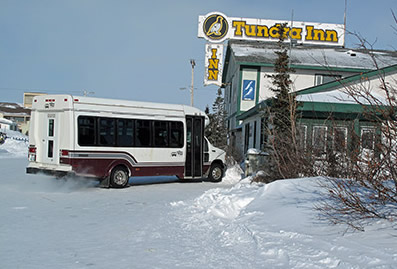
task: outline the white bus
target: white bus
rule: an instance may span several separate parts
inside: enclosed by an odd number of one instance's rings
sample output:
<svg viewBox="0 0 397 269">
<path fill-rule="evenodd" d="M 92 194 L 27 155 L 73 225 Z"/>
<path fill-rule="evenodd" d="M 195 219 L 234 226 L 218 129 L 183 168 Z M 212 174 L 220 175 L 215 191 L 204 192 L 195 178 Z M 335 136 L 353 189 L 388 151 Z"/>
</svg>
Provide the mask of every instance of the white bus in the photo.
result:
<svg viewBox="0 0 397 269">
<path fill-rule="evenodd" d="M 68 175 L 97 178 L 101 181 L 101 186 L 121 188 L 126 186 L 130 177 L 147 176 L 174 175 L 181 179 L 194 179 L 207 177 L 213 181 L 220 181 L 224 175 L 225 152 L 211 145 L 204 136 L 204 125 L 208 122 L 208 118 L 203 111 L 193 107 L 181 105 L 163 104 L 73 96 L 69 95 L 46 95 L 35 97 L 33 101 L 29 134 L 29 151 L 27 173 L 37 173 L 42 172 L 60 177 Z"/>
</svg>

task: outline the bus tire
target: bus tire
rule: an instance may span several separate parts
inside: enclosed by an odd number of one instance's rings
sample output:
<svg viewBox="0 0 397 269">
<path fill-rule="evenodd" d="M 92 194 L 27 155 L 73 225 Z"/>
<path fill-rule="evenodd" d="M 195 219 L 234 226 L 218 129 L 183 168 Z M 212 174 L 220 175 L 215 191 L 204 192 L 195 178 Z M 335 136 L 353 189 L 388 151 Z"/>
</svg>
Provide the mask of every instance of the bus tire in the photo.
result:
<svg viewBox="0 0 397 269">
<path fill-rule="evenodd" d="M 121 166 L 116 166 L 112 171 L 110 177 L 110 183 L 111 187 L 116 188 L 123 188 L 127 186 L 129 179 L 128 171 L 125 167 Z"/>
<path fill-rule="evenodd" d="M 224 173 L 222 165 L 218 163 L 213 163 L 215 164 L 212 164 L 208 175 L 208 179 L 213 182 L 220 182 L 222 179 Z"/>
</svg>

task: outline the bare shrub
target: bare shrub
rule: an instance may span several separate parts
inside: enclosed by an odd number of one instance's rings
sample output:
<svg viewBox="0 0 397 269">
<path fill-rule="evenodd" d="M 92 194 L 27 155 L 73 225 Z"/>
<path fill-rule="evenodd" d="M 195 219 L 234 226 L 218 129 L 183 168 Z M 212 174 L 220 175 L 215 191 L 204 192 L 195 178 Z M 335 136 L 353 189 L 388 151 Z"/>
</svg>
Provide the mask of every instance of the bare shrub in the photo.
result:
<svg viewBox="0 0 397 269">
<path fill-rule="evenodd" d="M 315 207 L 325 218 L 336 224 L 343 223 L 357 230 L 364 230 L 364 227 L 369 219 L 383 219 L 393 222 L 397 222 L 397 128 L 396 113 L 397 81 L 390 75 L 387 80 L 384 71 L 377 64 L 376 55 L 371 53 L 371 48 L 366 51 L 371 55 L 376 68 L 376 80 L 370 79 L 364 74 L 360 82 L 353 85 L 343 85 L 344 92 L 363 108 L 362 116 L 373 125 L 373 131 L 361 135 L 368 136 L 366 141 L 357 138 L 350 152 L 341 163 L 347 167 L 335 173 L 327 173 L 325 179 L 320 185 L 326 190 L 327 199 Z M 367 42 L 359 37 L 362 47 L 366 49 Z"/>
</svg>

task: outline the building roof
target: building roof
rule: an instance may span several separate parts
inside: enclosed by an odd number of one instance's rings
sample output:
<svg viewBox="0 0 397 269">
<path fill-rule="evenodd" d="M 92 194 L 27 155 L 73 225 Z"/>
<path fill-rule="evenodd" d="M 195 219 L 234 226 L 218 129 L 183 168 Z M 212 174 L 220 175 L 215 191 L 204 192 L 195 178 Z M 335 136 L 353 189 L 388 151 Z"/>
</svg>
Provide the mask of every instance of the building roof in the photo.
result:
<svg viewBox="0 0 397 269">
<path fill-rule="evenodd" d="M 17 124 L 12 121 L 4 118 L 0 118 L 0 123 L 10 125 L 15 125 Z"/>
<path fill-rule="evenodd" d="M 337 47 L 310 45 L 294 45 L 290 52 L 291 66 L 296 69 L 326 69 L 330 70 L 334 69 L 359 72 L 376 69 L 375 60 L 379 68 L 397 64 L 397 52 L 392 51 L 376 50 L 353 49 Z M 237 63 L 241 64 L 265 66 L 272 66 L 278 56 L 273 52 L 279 49 L 277 43 L 269 43 L 254 41 L 248 41 L 230 40 L 228 44 L 225 63 L 225 69 L 224 73 L 226 73 L 228 63 L 231 52 L 234 58 Z"/>
<path fill-rule="evenodd" d="M 16 103 L 0 102 L 0 113 L 2 113 L 8 116 L 13 115 L 30 115 L 30 109 L 27 109 Z"/>
<path fill-rule="evenodd" d="M 297 100 L 303 104 L 298 110 L 303 111 L 309 111 L 326 112 L 332 111 L 336 112 L 359 113 L 363 112 L 363 108 L 352 96 L 341 90 L 349 84 L 354 83 L 373 78 L 376 78 L 380 75 L 393 74 L 397 73 L 397 64 L 386 67 L 347 77 L 342 79 L 311 87 L 298 91 L 294 92 L 297 96 Z M 257 114 L 270 104 L 272 98 L 269 98 L 259 103 L 254 107 L 238 116 L 239 121 Z M 383 102 L 384 96 L 373 94 L 374 97 Z M 363 104 L 367 104 L 366 100 L 362 98 L 358 98 Z"/>
</svg>

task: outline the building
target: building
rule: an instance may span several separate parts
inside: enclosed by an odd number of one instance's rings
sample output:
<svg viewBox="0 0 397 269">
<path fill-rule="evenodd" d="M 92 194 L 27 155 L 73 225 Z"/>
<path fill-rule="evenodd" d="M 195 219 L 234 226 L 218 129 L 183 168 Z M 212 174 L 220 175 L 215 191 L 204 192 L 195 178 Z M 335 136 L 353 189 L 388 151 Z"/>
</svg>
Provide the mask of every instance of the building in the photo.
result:
<svg viewBox="0 0 397 269">
<path fill-rule="evenodd" d="M 27 134 L 29 129 L 30 113 L 30 109 L 25 108 L 16 103 L 11 103 L 3 102 L 1 103 L 0 104 L 0 118 L 3 118 L 9 121 L 11 121 L 17 124 L 17 129 L 23 133 L 23 134 Z"/>
<path fill-rule="evenodd" d="M 46 95 L 46 93 L 36 92 L 25 92 L 23 98 L 23 106 L 26 108 L 31 108 L 32 106 L 33 98 L 36 96 L 42 95 Z"/>
<path fill-rule="evenodd" d="M 0 117 L 0 132 L 7 130 L 17 131 L 18 127 L 16 123 L 10 120 Z"/>
<path fill-rule="evenodd" d="M 327 117 L 331 113 L 339 113 L 341 121 L 347 118 L 357 118 L 362 111 L 352 100 L 342 102 L 334 97 L 336 93 L 340 94 L 345 84 L 361 83 L 363 77 L 370 78 L 374 85 L 377 78 L 375 69 L 380 68 L 391 81 L 395 78 L 397 59 L 397 53 L 389 51 L 349 49 L 341 47 L 304 44 L 291 46 L 289 50 L 290 65 L 296 71 L 289 76 L 293 82 L 292 90 L 298 95 L 298 100 L 303 104 L 300 108 L 302 128 L 305 128 L 305 143 L 312 143 L 319 133 L 325 137 L 327 127 L 322 117 Z M 254 41 L 240 40 L 229 40 L 224 61 L 222 84 L 225 91 L 225 106 L 228 117 L 227 126 L 229 131 L 231 144 L 240 148 L 241 152 L 245 152 L 249 148 L 261 149 L 263 145 L 262 120 L 261 111 L 273 94 L 271 90 L 272 82 L 269 76 L 274 74 L 274 63 L 277 57 L 275 53 L 278 49 L 277 44 Z M 356 132 L 361 133 L 360 126 L 365 126 L 364 120 L 356 122 Z"/>
</svg>

